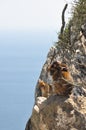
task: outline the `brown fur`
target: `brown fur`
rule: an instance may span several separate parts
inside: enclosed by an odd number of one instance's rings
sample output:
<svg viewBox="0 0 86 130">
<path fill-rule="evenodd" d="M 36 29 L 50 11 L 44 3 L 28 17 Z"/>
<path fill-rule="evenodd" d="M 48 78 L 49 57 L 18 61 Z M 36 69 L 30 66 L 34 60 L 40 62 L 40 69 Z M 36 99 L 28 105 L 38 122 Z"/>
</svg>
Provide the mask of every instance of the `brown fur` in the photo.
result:
<svg viewBox="0 0 86 130">
<path fill-rule="evenodd" d="M 61 95 L 66 95 L 70 94 L 71 91 L 73 86 L 71 83 L 73 82 L 73 79 L 68 69 L 67 65 L 56 61 L 54 62 L 52 63 L 54 64 L 51 64 L 48 70 L 49 71 L 51 76 L 52 76 L 53 79 L 54 93 Z"/>
<path fill-rule="evenodd" d="M 47 96 L 51 95 L 52 91 L 52 87 L 48 84 L 43 81 L 44 80 L 39 80 L 39 82 L 38 87 L 39 87 L 41 91 L 41 95 L 44 97 L 49 97 Z"/>
<path fill-rule="evenodd" d="M 52 77 L 54 81 L 58 81 L 57 80 L 62 78 L 62 77 L 67 80 L 71 82 L 73 82 L 73 79 L 70 73 L 66 64 L 55 61 L 56 62 L 52 62 L 54 63 L 50 65 L 48 69 L 48 70 L 50 73 L 50 74 Z"/>
<path fill-rule="evenodd" d="M 38 84 L 39 82 L 38 87 L 40 88 L 41 92 L 41 96 L 46 97 L 50 97 L 48 96 L 56 94 L 61 95 L 66 95 L 66 96 L 70 94 L 73 87 L 72 83 L 73 81 L 73 79 L 68 69 L 67 65 L 56 61 L 48 67 L 48 71 L 49 71 L 51 76 L 52 76 L 53 81 L 53 85 L 52 86 L 44 82 L 43 80 L 39 80 Z"/>
</svg>

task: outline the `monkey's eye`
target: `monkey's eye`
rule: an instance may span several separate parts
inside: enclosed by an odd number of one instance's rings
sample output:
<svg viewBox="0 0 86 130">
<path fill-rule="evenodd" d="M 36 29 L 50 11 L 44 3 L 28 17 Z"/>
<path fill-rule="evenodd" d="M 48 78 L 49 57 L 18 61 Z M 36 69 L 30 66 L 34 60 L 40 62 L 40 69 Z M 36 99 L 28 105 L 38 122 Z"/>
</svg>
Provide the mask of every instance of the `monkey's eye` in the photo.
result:
<svg viewBox="0 0 86 130">
<path fill-rule="evenodd" d="M 68 71 L 68 69 L 64 67 L 63 66 L 62 71 Z"/>
</svg>

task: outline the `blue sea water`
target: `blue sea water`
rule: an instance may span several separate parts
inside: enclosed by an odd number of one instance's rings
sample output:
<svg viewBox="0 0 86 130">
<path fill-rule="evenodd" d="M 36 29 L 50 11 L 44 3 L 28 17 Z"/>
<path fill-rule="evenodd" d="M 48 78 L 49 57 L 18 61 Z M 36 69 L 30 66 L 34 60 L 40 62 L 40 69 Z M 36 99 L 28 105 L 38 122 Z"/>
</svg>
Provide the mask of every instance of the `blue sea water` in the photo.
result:
<svg viewBox="0 0 86 130">
<path fill-rule="evenodd" d="M 34 99 L 35 87 L 43 65 L 46 59 L 46 57 L 50 47 L 53 45 L 55 38 L 55 32 L 29 32 L 22 31 L 22 32 L 7 32 L 2 31 L 4 32 L 0 32 L 0 130 L 24 130 L 25 128 L 26 123 L 30 116 L 32 112 L 32 110 L 34 103 Z"/>
</svg>

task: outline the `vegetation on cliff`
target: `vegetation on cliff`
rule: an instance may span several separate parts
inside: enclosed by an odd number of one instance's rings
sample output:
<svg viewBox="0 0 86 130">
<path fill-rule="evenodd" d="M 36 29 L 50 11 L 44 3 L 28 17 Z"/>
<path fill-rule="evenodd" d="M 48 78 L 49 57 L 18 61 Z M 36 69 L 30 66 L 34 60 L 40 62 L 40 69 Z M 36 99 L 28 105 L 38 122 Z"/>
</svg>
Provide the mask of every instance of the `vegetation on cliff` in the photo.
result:
<svg viewBox="0 0 86 130">
<path fill-rule="evenodd" d="M 66 23 L 66 25 L 64 29 L 63 34 L 60 33 L 58 37 L 61 44 L 67 48 L 69 48 L 69 47 L 72 43 L 73 42 L 75 42 L 77 40 L 77 36 L 78 36 L 81 29 L 81 24 L 82 26 L 85 22 L 86 24 L 86 0 L 79 0 L 77 1 L 75 0 L 72 6 L 71 11 L 71 17 L 68 23 Z M 73 40 L 73 41 L 71 41 L 71 36 L 73 32 L 75 32 L 75 36 Z M 57 44 L 59 43 L 57 42 L 56 42 Z"/>
</svg>

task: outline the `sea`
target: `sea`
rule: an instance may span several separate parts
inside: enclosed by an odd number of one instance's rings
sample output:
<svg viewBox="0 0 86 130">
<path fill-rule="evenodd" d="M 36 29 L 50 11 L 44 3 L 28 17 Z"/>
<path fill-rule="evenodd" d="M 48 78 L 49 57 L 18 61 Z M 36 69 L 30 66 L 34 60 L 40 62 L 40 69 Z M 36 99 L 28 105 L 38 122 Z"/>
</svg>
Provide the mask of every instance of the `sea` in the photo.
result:
<svg viewBox="0 0 86 130">
<path fill-rule="evenodd" d="M 11 31 L 7 30 L 9 31 L 0 31 L 0 130 L 25 130 L 25 127 L 28 120 L 32 113 L 32 109 L 34 104 L 34 101 L 35 87 L 41 71 L 42 67 L 46 60 L 47 54 L 51 46 L 56 42 L 57 36 L 56 32 L 54 31 Z"/>
</svg>

